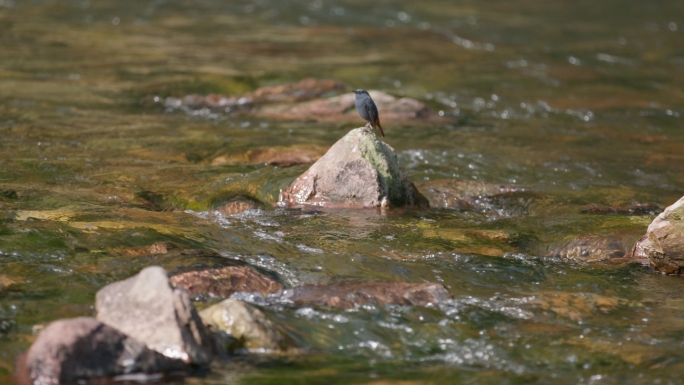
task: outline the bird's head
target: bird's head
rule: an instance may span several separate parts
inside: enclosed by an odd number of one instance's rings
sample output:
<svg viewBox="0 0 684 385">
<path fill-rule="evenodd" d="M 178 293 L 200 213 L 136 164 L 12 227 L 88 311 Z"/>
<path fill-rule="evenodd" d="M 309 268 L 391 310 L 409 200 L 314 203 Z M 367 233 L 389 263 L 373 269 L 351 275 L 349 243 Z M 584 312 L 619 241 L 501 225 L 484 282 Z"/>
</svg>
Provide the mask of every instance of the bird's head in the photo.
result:
<svg viewBox="0 0 684 385">
<path fill-rule="evenodd" d="M 368 92 L 366 90 L 360 89 L 358 89 L 353 92 L 357 95 L 368 95 Z"/>
</svg>

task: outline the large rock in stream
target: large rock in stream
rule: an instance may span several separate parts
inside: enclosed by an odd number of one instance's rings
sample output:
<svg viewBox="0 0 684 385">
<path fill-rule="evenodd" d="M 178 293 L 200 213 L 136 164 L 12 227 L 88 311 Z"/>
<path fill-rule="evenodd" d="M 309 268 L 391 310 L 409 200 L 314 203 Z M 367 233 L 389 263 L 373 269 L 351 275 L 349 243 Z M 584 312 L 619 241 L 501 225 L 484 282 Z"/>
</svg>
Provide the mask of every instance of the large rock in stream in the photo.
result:
<svg viewBox="0 0 684 385">
<path fill-rule="evenodd" d="M 135 373 L 154 373 L 174 371 L 186 369 L 186 364 L 181 360 L 170 358 L 153 350 L 148 349 L 145 344 L 123 333 L 92 318 L 83 317 L 72 319 L 55 321 L 45 328 L 28 351 L 23 361 L 18 365 L 17 376 L 21 383 L 28 383 L 37 385 L 70 384 L 81 380 Z"/>
<path fill-rule="evenodd" d="M 666 208 L 662 213 L 657 216 L 647 229 L 646 238 L 640 239 L 635 247 L 633 252 L 637 253 L 641 252 L 647 256 L 652 267 L 666 274 L 684 274 L 684 196 L 672 205 Z"/>
<path fill-rule="evenodd" d="M 427 199 L 419 193 L 413 183 L 408 180 L 400 167 L 394 150 L 387 144 L 379 140 L 371 128 L 367 126 L 352 130 L 332 146 L 328 152 L 299 177 L 279 196 L 278 205 L 288 207 L 303 207 L 310 206 L 334 208 L 373 208 L 395 206 L 429 206 Z"/>
<path fill-rule="evenodd" d="M 96 308 L 98 320 L 142 342 L 148 347 L 168 357 L 181 360 L 187 363 L 198 365 L 207 365 L 212 358 L 211 343 L 203 324 L 186 291 L 181 288 L 173 288 L 170 284 L 165 270 L 158 266 L 152 266 L 144 269 L 137 275 L 122 281 L 115 282 L 102 288 L 96 295 Z"/>
</svg>

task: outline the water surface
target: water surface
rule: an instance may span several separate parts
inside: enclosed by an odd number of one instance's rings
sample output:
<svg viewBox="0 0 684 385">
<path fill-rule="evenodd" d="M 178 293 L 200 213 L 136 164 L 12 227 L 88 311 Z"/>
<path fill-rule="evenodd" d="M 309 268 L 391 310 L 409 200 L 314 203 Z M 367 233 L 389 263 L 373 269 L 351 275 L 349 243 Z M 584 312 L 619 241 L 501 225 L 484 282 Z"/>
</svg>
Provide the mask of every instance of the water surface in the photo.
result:
<svg viewBox="0 0 684 385">
<path fill-rule="evenodd" d="M 205 261 L 126 256 L 121 250 L 167 240 L 238 259 L 275 272 L 284 285 L 366 279 L 444 283 L 455 299 L 432 307 L 368 306 L 348 311 L 288 305 L 251 296 L 243 296 L 286 325 L 315 354 L 285 359 L 240 358 L 215 364 L 210 373 L 184 380 L 190 384 L 292 384 L 591 383 L 681 383 L 684 304 L 679 298 L 684 286 L 682 278 L 663 276 L 637 264 L 614 266 L 548 257 L 549 251 L 578 236 L 614 237 L 629 246 L 644 233 L 654 215 L 600 215 L 581 213 L 586 204 L 626 206 L 642 203 L 665 207 L 684 195 L 684 2 L 542 1 L 323 1 L 0 1 L 0 381 L 9 382 L 15 357 L 34 341 L 33 326 L 60 318 L 93 315 L 94 292 L 108 283 L 131 276 L 147 265 L 161 264 L 172 271 Z M 168 108 L 156 100 L 193 93 L 236 94 L 313 76 L 344 81 L 350 90 L 361 87 L 416 98 L 450 119 L 447 123 L 386 123 L 387 142 L 396 149 L 409 178 L 421 186 L 439 179 L 479 181 L 520 187 L 533 193 L 489 202 L 473 210 L 421 210 L 317 212 L 267 209 L 226 217 L 212 210 L 212 204 L 239 192 L 271 204 L 279 192 L 308 166 L 282 168 L 266 165 L 211 166 L 214 157 L 264 147 L 298 145 L 327 147 L 360 123 L 286 122 L 259 119 L 235 112 Z"/>
</svg>

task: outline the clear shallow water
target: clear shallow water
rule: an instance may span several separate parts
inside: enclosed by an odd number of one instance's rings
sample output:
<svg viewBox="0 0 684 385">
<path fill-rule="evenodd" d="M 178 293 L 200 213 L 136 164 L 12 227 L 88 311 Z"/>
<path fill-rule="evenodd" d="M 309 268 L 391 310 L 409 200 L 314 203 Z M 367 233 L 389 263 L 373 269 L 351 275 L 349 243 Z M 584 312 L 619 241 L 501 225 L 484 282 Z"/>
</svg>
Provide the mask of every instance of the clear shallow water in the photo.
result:
<svg viewBox="0 0 684 385">
<path fill-rule="evenodd" d="M 340 280 L 367 279 L 443 283 L 455 299 L 432 308 L 374 306 L 348 311 L 293 306 L 253 297 L 245 297 L 288 326 L 312 355 L 275 361 L 250 357 L 217 363 L 209 375 L 184 380 L 188 383 L 569 383 L 679 383 L 682 370 L 682 278 L 662 276 L 638 265 L 614 267 L 544 257 L 565 240 L 588 234 L 615 237 L 628 244 L 642 235 L 653 216 L 604 216 L 579 213 L 584 205 L 670 204 L 684 194 L 684 94 L 684 5 L 680 2 L 562 2 L 383 2 L 370 6 L 364 2 L 89 2 L 0 0 L 0 280 L 0 354 L 0 380 L 9 381 L 15 356 L 33 341 L 32 326 L 59 318 L 92 314 L 93 294 L 106 283 L 125 278 L 154 263 L 172 270 L 209 262 L 203 258 L 133 257 L 121 252 L 129 247 L 170 241 L 240 259 L 274 272 L 286 286 Z M 198 92 L 236 94 L 309 76 L 338 79 L 348 85 L 414 97 L 455 120 L 451 123 L 387 125 L 387 142 L 397 150 L 409 177 L 419 184 L 441 179 L 472 180 L 518 186 L 535 192 L 515 199 L 493 200 L 478 209 L 371 212 L 309 212 L 267 209 L 225 218 L 206 207 L 235 192 L 247 192 L 268 203 L 307 166 L 210 166 L 216 155 L 272 146 L 301 145 L 330 146 L 356 124 L 268 121 L 233 113 L 167 109 L 153 99 Z"/>
</svg>

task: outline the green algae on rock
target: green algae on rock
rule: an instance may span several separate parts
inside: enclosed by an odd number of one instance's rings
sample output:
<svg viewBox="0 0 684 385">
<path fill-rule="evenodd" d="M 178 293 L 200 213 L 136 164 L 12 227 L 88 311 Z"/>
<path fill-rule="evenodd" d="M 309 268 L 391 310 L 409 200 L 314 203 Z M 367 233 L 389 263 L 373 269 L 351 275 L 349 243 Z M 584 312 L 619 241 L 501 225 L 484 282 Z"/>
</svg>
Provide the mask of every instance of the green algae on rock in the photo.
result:
<svg viewBox="0 0 684 385">
<path fill-rule="evenodd" d="M 227 299 L 221 302 L 203 310 L 199 314 L 205 324 L 214 334 L 216 347 L 219 352 L 233 352 L 237 350 L 244 349 L 251 353 L 274 353 L 279 354 L 286 353 L 295 349 L 296 345 L 292 338 L 274 323 L 260 310 L 242 301 L 231 299 Z"/>
<path fill-rule="evenodd" d="M 427 199 L 418 192 L 413 183 L 408 180 L 400 166 L 396 154 L 390 146 L 383 142 L 366 126 L 351 131 L 331 147 L 329 151 L 285 190 L 280 193 L 277 205 L 289 207 L 314 206 L 336 208 L 366 208 L 412 206 L 429 207 Z"/>
</svg>

